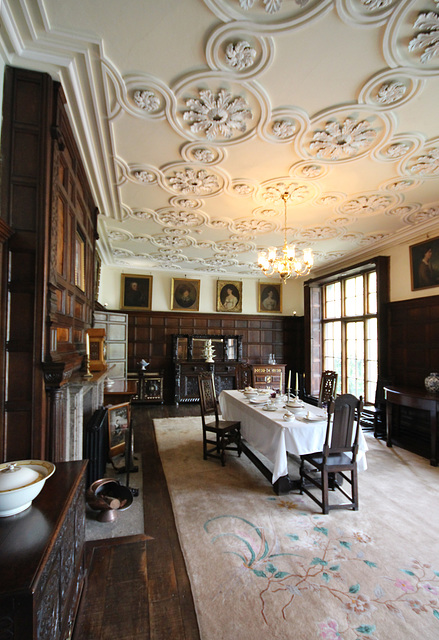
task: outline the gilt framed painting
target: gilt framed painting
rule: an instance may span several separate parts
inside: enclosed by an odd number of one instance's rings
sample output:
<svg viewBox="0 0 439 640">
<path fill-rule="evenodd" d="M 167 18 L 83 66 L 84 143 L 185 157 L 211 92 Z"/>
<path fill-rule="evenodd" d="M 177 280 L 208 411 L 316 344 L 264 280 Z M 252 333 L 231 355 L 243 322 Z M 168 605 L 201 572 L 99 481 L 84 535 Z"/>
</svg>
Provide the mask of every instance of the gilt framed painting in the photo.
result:
<svg viewBox="0 0 439 640">
<path fill-rule="evenodd" d="M 242 282 L 236 281 L 227 281 L 219 280 L 217 283 L 217 299 L 216 308 L 217 312 L 225 312 L 229 313 L 234 312 L 242 312 Z"/>
<path fill-rule="evenodd" d="M 411 283 L 413 291 L 423 289 L 439 286 L 439 237 L 435 237 L 409 247 L 410 251 L 410 259 Z"/>
<path fill-rule="evenodd" d="M 258 283 L 258 311 L 266 313 L 280 313 L 282 310 L 282 284 Z"/>
<path fill-rule="evenodd" d="M 121 309 L 128 310 L 151 310 L 152 288 L 152 276 L 125 274 L 121 274 Z"/>
<path fill-rule="evenodd" d="M 172 278 L 171 303 L 171 309 L 176 310 L 199 311 L 200 280 L 176 278 Z"/>
</svg>

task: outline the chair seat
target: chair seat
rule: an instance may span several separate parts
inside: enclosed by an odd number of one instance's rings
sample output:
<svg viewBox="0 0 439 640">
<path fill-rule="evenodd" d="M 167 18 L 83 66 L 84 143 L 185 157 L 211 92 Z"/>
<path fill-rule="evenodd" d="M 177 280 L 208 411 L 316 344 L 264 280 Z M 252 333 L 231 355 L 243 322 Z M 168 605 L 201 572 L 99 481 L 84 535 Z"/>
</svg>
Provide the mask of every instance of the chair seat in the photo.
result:
<svg viewBox="0 0 439 640">
<path fill-rule="evenodd" d="M 344 467 L 350 468 L 352 464 L 352 459 L 350 455 L 345 453 L 340 453 L 336 454 L 330 454 L 326 461 L 326 468 L 335 467 L 340 469 Z M 311 454 L 307 454 L 301 457 L 305 460 L 311 463 L 315 466 L 319 468 L 323 466 L 324 460 L 323 456 L 321 452 Z"/>
<path fill-rule="evenodd" d="M 215 430 L 215 431 L 219 430 L 226 431 L 230 430 L 235 429 L 239 426 L 239 422 L 222 420 L 221 419 L 216 423 L 217 422 L 206 423 L 206 429 L 209 430 Z"/>
</svg>

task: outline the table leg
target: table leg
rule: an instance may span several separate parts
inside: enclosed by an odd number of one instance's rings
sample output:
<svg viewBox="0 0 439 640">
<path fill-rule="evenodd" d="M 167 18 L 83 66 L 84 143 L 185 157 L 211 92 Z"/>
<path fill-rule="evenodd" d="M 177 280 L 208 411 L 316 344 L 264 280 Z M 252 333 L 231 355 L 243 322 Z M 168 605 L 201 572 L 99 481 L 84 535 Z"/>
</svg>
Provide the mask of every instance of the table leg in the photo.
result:
<svg viewBox="0 0 439 640">
<path fill-rule="evenodd" d="M 392 414 L 393 404 L 388 401 L 387 400 L 386 407 L 386 412 L 387 434 L 387 440 L 386 442 L 388 447 L 392 447 L 392 440 L 391 442 L 392 434 Z"/>
<path fill-rule="evenodd" d="M 430 411 L 430 419 L 431 441 L 431 453 L 430 464 L 433 466 L 438 466 L 437 453 L 437 422 L 438 418 L 437 413 L 435 408 Z"/>
<path fill-rule="evenodd" d="M 241 440 L 241 445 L 242 451 L 266 478 L 272 484 L 272 472 L 252 450 L 248 445 L 245 440 Z M 288 475 L 280 477 L 272 486 L 274 491 L 277 495 L 283 495 L 288 493 L 293 489 L 298 489 L 300 484 L 300 480 L 294 481 L 291 480 Z"/>
</svg>

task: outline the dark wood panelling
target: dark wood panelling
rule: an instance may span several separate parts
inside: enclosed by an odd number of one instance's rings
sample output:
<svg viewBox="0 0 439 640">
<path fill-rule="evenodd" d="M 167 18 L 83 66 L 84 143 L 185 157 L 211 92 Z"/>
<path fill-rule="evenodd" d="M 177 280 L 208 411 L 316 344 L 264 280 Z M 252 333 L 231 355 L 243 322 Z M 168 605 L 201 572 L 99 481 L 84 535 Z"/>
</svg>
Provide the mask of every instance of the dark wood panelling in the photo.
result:
<svg viewBox="0 0 439 640">
<path fill-rule="evenodd" d="M 267 363 L 269 354 L 274 353 L 277 361 L 291 366 L 293 370 L 303 370 L 303 318 L 291 318 L 287 316 L 275 316 L 275 317 L 227 314 L 219 314 L 148 312 L 129 312 L 128 347 L 128 371 L 137 372 L 137 364 L 142 358 L 151 364 L 148 369 L 152 371 L 163 370 L 165 374 L 165 401 L 172 402 L 174 375 L 172 356 L 172 335 L 176 333 L 218 335 L 223 334 L 242 335 L 243 354 L 242 359 L 250 364 Z"/>
<path fill-rule="evenodd" d="M 424 378 L 431 372 L 439 370 L 439 295 L 390 303 L 388 307 L 389 334 L 388 349 L 388 355 L 390 374 L 393 383 L 398 386 L 417 388 L 424 388 Z"/>
<path fill-rule="evenodd" d="M 4 250 L 5 259 L 3 267 L 1 325 L 8 328 L 2 335 L 1 347 L 2 373 L 0 380 L 0 392 L 6 417 L 1 423 L 0 459 L 31 458 L 46 458 L 58 461 L 54 451 L 64 451 L 62 429 L 49 421 L 56 412 L 48 406 L 43 368 L 47 364 L 62 364 L 65 375 L 59 379 L 63 385 L 73 372 L 81 367 L 85 349 L 84 330 L 91 326 L 94 301 L 94 270 L 97 212 L 68 119 L 61 87 L 46 74 L 7 67 L 5 73 L 3 109 L 2 144 L 1 217 L 11 227 L 12 234 Z M 83 283 L 76 275 L 75 250 L 79 233 L 83 243 Z"/>
</svg>

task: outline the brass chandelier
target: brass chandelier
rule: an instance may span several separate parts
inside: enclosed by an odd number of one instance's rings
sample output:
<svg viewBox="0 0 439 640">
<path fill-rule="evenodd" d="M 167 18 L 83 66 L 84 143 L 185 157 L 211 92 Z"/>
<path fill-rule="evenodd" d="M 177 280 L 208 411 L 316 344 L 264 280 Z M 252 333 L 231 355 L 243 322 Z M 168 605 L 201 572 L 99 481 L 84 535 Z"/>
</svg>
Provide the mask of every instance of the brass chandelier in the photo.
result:
<svg viewBox="0 0 439 640">
<path fill-rule="evenodd" d="M 302 259 L 297 258 L 295 254 L 295 245 L 287 245 L 287 201 L 289 197 L 288 190 L 280 196 L 284 203 L 284 242 L 283 249 L 278 249 L 275 247 L 269 247 L 267 251 L 261 251 L 258 255 L 258 265 L 267 277 L 278 274 L 283 283 L 293 276 L 296 277 L 309 274 L 313 264 L 313 256 L 310 248 L 304 249 Z"/>
</svg>

